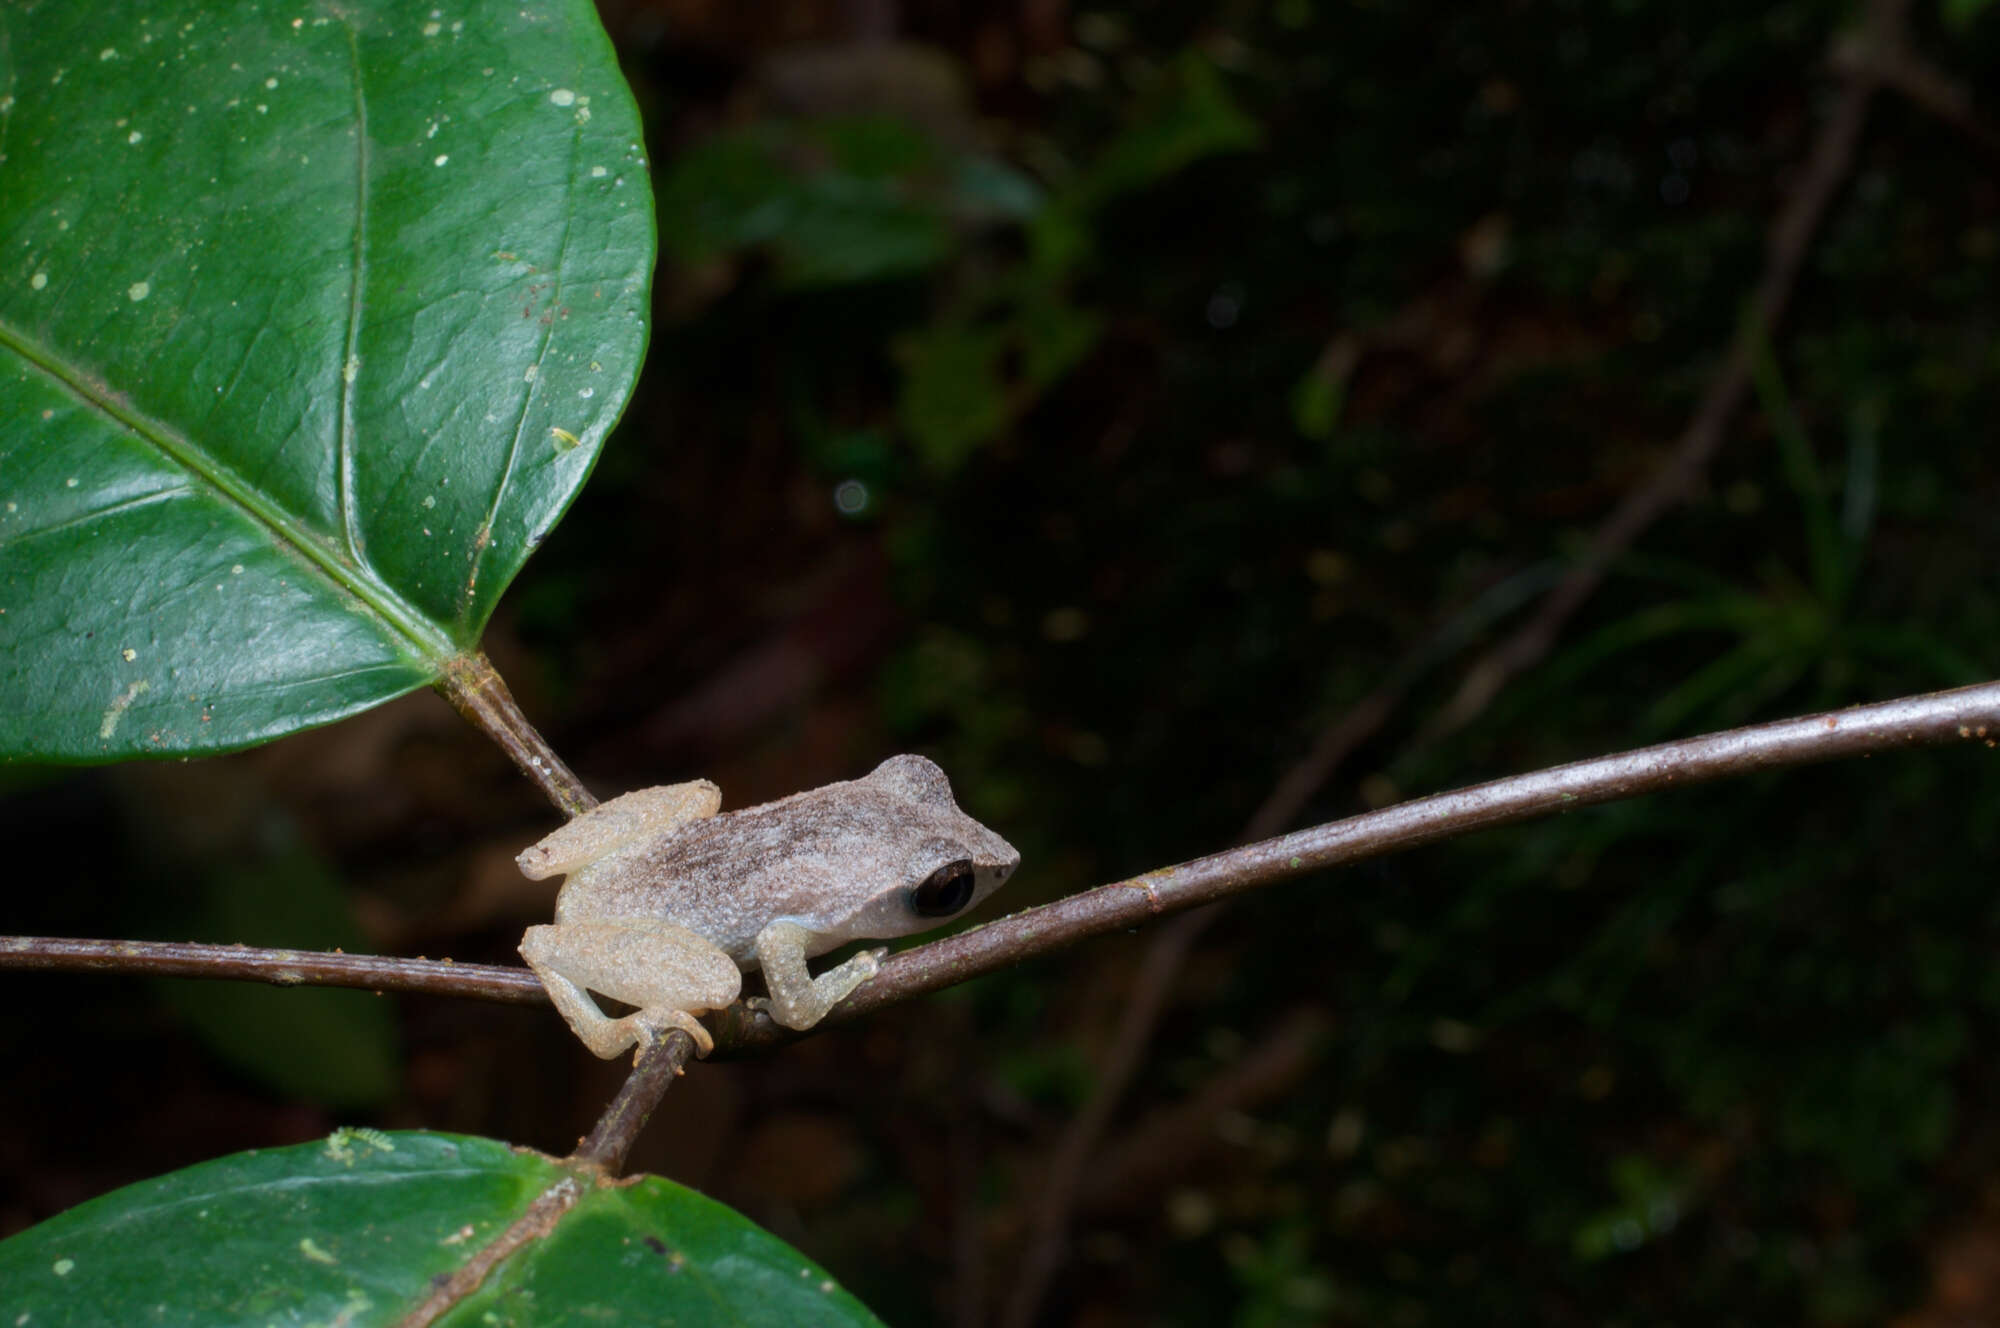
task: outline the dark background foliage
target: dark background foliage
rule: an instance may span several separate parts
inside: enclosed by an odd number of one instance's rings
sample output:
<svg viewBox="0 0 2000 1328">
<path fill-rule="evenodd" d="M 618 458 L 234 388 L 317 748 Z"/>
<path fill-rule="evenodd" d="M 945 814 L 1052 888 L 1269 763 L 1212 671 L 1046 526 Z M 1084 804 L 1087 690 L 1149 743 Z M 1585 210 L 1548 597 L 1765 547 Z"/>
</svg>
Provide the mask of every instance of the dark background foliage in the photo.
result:
<svg viewBox="0 0 2000 1328">
<path fill-rule="evenodd" d="M 1014 908 L 1227 845 L 1315 739 L 1384 682 L 1408 689 L 1392 720 L 1318 788 L 1300 822 L 1650 740 L 1988 678 L 2000 643 L 1991 437 L 2000 409 L 2000 179 L 1991 147 L 1901 94 L 1881 92 L 1743 408 L 1690 498 L 1642 536 L 1544 659 L 1462 730 L 1424 738 L 1470 660 L 1514 628 L 1600 520 L 1666 463 L 1768 264 L 1766 241 L 1842 85 L 1827 55 L 1862 15 L 1834 3 L 940 5 L 607 0 L 604 11 L 649 118 L 664 254 L 648 377 L 589 488 L 501 608 L 488 648 L 556 745 L 600 792 L 706 774 L 739 806 L 859 772 L 890 751 L 921 749 L 946 763 L 966 805 L 1025 850 Z M 2000 1314 L 2000 982 L 1993 755 L 1973 748 L 1892 756 L 1598 809 L 1260 893 L 1202 933 L 1073 1203 L 1042 1320 L 1092 1323 L 1937 1323 Z M 987 1323 L 1013 1292 L 1057 1141 L 1100 1077 L 1148 935 L 1114 938 L 842 1028 L 755 1063 L 697 1068 L 673 1091 L 634 1160 L 731 1201 L 829 1266 L 891 1323 Z M 433 695 L 225 761 L 15 779 L 0 825 L 17 851 L 5 931 L 319 945 L 500 961 L 550 902 L 509 860 L 552 822 L 529 788 Z M 0 1232 L 144 1174 L 348 1123 L 464 1129 L 564 1152 L 618 1081 L 545 1012 L 332 993 L 10 975 L 0 1020 L 12 1067 L 0 1113 Z M 1911 10 L 1912 47 L 1968 88 L 2000 79 L 2000 12 L 1954 0 Z"/>
</svg>

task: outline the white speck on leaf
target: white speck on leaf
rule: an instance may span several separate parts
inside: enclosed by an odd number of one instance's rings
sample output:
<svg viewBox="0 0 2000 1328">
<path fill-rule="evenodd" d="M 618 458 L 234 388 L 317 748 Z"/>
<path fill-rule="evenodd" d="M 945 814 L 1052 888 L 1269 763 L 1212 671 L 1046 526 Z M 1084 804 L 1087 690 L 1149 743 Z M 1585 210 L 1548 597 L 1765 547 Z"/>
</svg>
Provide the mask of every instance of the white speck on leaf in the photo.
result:
<svg viewBox="0 0 2000 1328">
<path fill-rule="evenodd" d="M 538 365 L 531 364 L 526 367 L 523 377 L 524 381 L 533 382 L 536 378 L 538 374 Z"/>
<path fill-rule="evenodd" d="M 427 37 L 433 37 L 439 34 L 442 29 L 442 24 L 436 21 L 426 22 L 422 29 L 423 35 Z"/>
<path fill-rule="evenodd" d="M 549 100 L 555 105 L 561 107 L 568 107 L 574 105 L 578 99 L 574 91 L 564 88 L 559 88 L 552 91 L 549 95 Z"/>
<path fill-rule="evenodd" d="M 143 140 L 143 134 L 141 131 L 135 130 L 128 135 L 128 144 L 137 144 Z"/>
<path fill-rule="evenodd" d="M 592 178 L 602 178 L 608 174 L 607 168 L 601 165 L 591 167 L 591 174 Z"/>
<path fill-rule="evenodd" d="M 449 162 L 449 154 L 439 154 L 434 161 L 434 165 L 438 167 L 443 167 Z"/>
<path fill-rule="evenodd" d="M 136 658 L 136 652 L 133 648 L 127 647 L 120 650 L 121 658 L 128 662 L 133 662 Z"/>
<path fill-rule="evenodd" d="M 77 477 L 72 476 L 65 480 L 65 487 L 73 489 L 78 487 L 79 481 Z"/>
<path fill-rule="evenodd" d="M 46 272 L 36 272 L 30 279 L 30 288 L 38 291 L 46 287 L 48 280 Z"/>
<path fill-rule="evenodd" d="M 579 390 L 578 394 L 580 398 L 587 399 L 594 397 L 594 388 L 586 386 Z"/>
<path fill-rule="evenodd" d="M 352 384 L 357 378 L 360 368 L 360 360 L 358 356 L 350 355 L 343 366 L 342 373 L 343 383 Z"/>
<path fill-rule="evenodd" d="M 143 678 L 129 684 L 120 695 L 114 698 L 101 717 L 98 733 L 101 740 L 108 740 L 113 736 L 124 713 L 137 697 L 150 689 L 150 683 Z"/>
<path fill-rule="evenodd" d="M 273 76 L 266 79 L 264 85 L 268 89 L 274 89 L 279 85 L 277 77 Z"/>
<path fill-rule="evenodd" d="M 150 283 L 142 280 L 134 283 L 129 287 L 127 292 L 130 299 L 134 302 L 140 302 L 146 299 L 150 293 Z"/>
<path fill-rule="evenodd" d="M 431 509 L 435 507 L 435 496 L 427 495 L 422 499 L 421 506 L 426 509 Z"/>
<path fill-rule="evenodd" d="M 239 575 L 243 573 L 245 569 L 243 565 L 239 563 L 232 565 L 231 570 L 232 575 Z"/>
<path fill-rule="evenodd" d="M 75 1267 L 74 1260 L 67 1258 L 60 1258 L 52 1263 L 52 1269 L 58 1277 L 67 1276 Z"/>
<path fill-rule="evenodd" d="M 118 53 L 115 48 L 105 48 L 100 52 L 98 57 L 100 61 L 108 61 L 116 58 Z"/>
</svg>

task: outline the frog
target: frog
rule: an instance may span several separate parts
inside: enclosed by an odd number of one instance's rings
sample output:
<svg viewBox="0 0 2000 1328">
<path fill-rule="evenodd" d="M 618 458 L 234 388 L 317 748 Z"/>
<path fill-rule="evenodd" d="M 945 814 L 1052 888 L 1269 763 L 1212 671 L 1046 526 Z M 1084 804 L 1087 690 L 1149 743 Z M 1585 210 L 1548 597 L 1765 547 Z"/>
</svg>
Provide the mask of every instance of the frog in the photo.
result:
<svg viewBox="0 0 2000 1328">
<path fill-rule="evenodd" d="M 686 1032 L 701 1057 L 713 1051 L 713 1037 L 696 1016 L 734 1003 L 746 972 L 761 970 L 769 995 L 752 1003 L 788 1029 L 807 1030 L 877 973 L 885 949 L 863 950 L 815 977 L 807 961 L 856 939 L 883 940 L 929 930 L 978 906 L 1015 872 L 1021 856 L 1004 838 L 959 809 L 944 771 L 922 755 L 891 756 L 863 778 L 838 782 L 740 810 L 722 812 L 718 785 L 702 780 L 635 790 L 588 810 L 517 855 L 517 866 L 531 880 L 563 876 L 552 923 L 528 927 L 518 948 L 560 1013 L 591 1052 L 608 1059 L 636 1047 L 635 1057 L 675 1027 Z M 636 1008 L 614 1019 L 591 998 L 592 991 Z"/>
</svg>

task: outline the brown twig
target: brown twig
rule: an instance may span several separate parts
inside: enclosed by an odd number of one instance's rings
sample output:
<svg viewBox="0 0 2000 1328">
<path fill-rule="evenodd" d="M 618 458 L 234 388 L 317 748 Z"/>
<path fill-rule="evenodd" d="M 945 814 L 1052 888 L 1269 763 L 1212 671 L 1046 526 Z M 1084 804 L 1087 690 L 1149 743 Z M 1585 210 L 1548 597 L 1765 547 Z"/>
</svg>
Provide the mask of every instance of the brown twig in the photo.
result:
<svg viewBox="0 0 2000 1328">
<path fill-rule="evenodd" d="M 1672 741 L 1417 799 L 1151 872 L 1067 897 L 889 957 L 878 974 L 827 1017 L 845 1020 L 1069 946 L 1087 937 L 1129 929 L 1162 916 L 1292 878 L 1446 840 L 1475 830 L 1515 824 L 1574 808 L 1764 771 L 1953 741 L 2000 743 L 2000 682 L 1990 682 Z M 794 1036 L 766 1019 L 721 1022 L 717 1045 L 738 1055 L 778 1044 Z"/>
<path fill-rule="evenodd" d="M 469 721 L 489 735 L 565 815 L 574 819 L 599 803 L 521 712 L 505 683 L 481 651 L 474 651 L 448 661 L 437 687 Z M 622 1169 L 633 1143 L 695 1050 L 691 1037 L 676 1029 L 662 1038 L 645 1044 L 620 1090 L 601 1114 L 591 1133 L 581 1141 L 570 1160 L 616 1176 Z M 539 980 L 522 970 L 522 975 L 545 1000 Z"/>
<path fill-rule="evenodd" d="M 0 969 L 114 973 L 129 975 L 258 981 L 274 985 L 350 988 L 476 998 L 515 1004 L 548 1004 L 541 983 L 525 968 L 416 959 L 215 944 L 11 936 L 0 936 Z"/>
<path fill-rule="evenodd" d="M 1955 741 L 2000 745 L 2000 682 L 1990 682 L 1682 739 L 1436 794 L 1157 870 L 1064 898 L 888 957 L 877 975 L 833 1011 L 828 1020 L 845 1020 L 1109 933 L 1291 878 L 1575 808 L 1754 773 Z M 156 976 L 251 978 L 286 985 L 312 984 L 430 992 L 528 1004 L 546 1001 L 540 985 L 526 969 L 229 946 L 0 937 L 0 968 L 135 972 Z M 711 1021 L 719 1051 L 746 1054 L 790 1041 L 798 1035 L 737 1005 Z"/>
<path fill-rule="evenodd" d="M 435 686 L 465 718 L 500 746 L 521 770 L 565 816 L 574 817 L 598 805 L 594 797 L 523 714 L 506 685 L 483 653 L 475 650 L 447 660 Z"/>
<path fill-rule="evenodd" d="M 589 1134 L 567 1160 L 601 1169 L 606 1175 L 615 1176 L 622 1172 L 628 1153 L 662 1098 L 696 1050 L 692 1038 L 683 1030 L 672 1029 L 662 1038 L 649 1042 L 635 1059 L 634 1069 Z"/>
</svg>

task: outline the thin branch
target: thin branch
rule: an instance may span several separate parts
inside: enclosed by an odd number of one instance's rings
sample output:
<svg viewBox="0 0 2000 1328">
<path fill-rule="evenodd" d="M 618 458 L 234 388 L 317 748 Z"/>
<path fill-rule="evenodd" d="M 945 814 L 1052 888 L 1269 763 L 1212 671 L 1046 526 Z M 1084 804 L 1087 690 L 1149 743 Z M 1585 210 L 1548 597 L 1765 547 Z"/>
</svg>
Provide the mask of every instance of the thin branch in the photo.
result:
<svg viewBox="0 0 2000 1328">
<path fill-rule="evenodd" d="M 646 1043 L 619 1093 L 606 1108 L 590 1135 L 581 1141 L 569 1161 L 599 1168 L 610 1177 L 621 1173 L 631 1148 L 671 1084 L 678 1078 L 696 1050 L 692 1039 L 684 1030 L 673 1029 L 662 1038 Z"/>
<path fill-rule="evenodd" d="M 260 981 L 283 987 L 304 986 L 350 988 L 475 998 L 513 1004 L 548 1005 L 541 983 L 526 968 L 328 952 L 262 948 L 235 945 L 12 936 L 0 936 L 0 969 L 115 973 L 126 975 Z"/>
<path fill-rule="evenodd" d="M 505 683 L 484 654 L 476 650 L 448 659 L 435 686 L 461 714 L 503 749 L 516 765 L 566 817 L 574 817 L 596 806 L 597 800 L 521 712 Z"/>
<path fill-rule="evenodd" d="M 1166 915 L 1281 881 L 1443 841 L 1477 830 L 1516 824 L 1576 808 L 1735 777 L 1850 757 L 1962 741 L 2000 744 L 2000 682 L 1991 682 L 1682 739 L 1437 794 L 1150 872 L 1058 900 L 886 958 L 879 973 L 827 1017 L 846 1020 L 1070 946 L 1088 937 L 1125 930 Z M 717 1047 L 740 1055 L 791 1040 L 795 1035 L 762 1018 L 722 1021 Z"/>
<path fill-rule="evenodd" d="M 1284 880 L 1586 806 L 1766 771 L 1957 741 L 2000 745 L 2000 682 L 1989 682 L 1682 739 L 1436 794 L 1157 870 L 1055 901 L 888 957 L 878 974 L 827 1017 L 845 1020 L 1112 932 Z M 111 971 L 159 976 L 251 978 L 283 985 L 333 985 L 475 997 L 518 1004 L 542 1004 L 547 998 L 531 972 L 519 968 L 230 946 L 0 937 L 0 969 Z M 719 1051 L 748 1054 L 790 1041 L 798 1035 L 738 1004 L 709 1018 Z"/>
<path fill-rule="evenodd" d="M 1834 67 L 1844 72 L 1871 77 L 1961 133 L 1992 161 L 2000 162 L 2000 131 L 1979 114 L 1966 87 L 1905 43 L 1892 46 L 1849 37 L 1836 45 L 1830 59 Z"/>
</svg>

